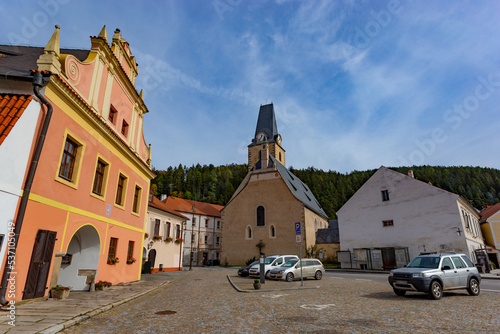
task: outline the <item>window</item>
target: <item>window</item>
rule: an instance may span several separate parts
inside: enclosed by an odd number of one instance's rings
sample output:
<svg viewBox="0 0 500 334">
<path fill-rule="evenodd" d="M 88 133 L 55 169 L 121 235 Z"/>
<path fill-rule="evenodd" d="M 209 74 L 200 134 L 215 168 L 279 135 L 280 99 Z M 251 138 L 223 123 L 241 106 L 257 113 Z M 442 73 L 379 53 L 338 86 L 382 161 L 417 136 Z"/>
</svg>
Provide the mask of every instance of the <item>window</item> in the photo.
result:
<svg viewBox="0 0 500 334">
<path fill-rule="evenodd" d="M 204 239 L 204 243 L 207 244 L 208 244 L 208 236 L 205 236 Z"/>
<path fill-rule="evenodd" d="M 133 209 L 132 209 L 134 213 L 139 213 L 140 199 L 142 190 L 141 187 L 140 187 L 136 185 L 134 193 Z"/>
<path fill-rule="evenodd" d="M 108 258 L 112 258 L 116 257 L 116 252 L 118 239 L 116 238 L 111 237 L 110 240 L 109 248 L 108 253 Z"/>
<path fill-rule="evenodd" d="M 154 231 L 153 234 L 155 235 L 159 235 L 160 233 L 160 219 L 155 219 Z"/>
<path fill-rule="evenodd" d="M 393 220 L 385 220 L 387 221 L 382 221 L 383 223 L 383 227 L 394 226 Z"/>
<path fill-rule="evenodd" d="M 102 196 L 103 194 L 103 185 L 105 176 L 105 172 L 106 164 L 100 159 L 98 159 L 94 178 L 94 182 L 92 192 L 95 194 Z"/>
<path fill-rule="evenodd" d="M 113 106 L 111 106 L 109 113 L 109 114 L 108 118 L 111 123 L 114 124 L 116 123 L 117 113 L 116 108 L 115 110 Z"/>
<path fill-rule="evenodd" d="M 454 264 L 457 269 L 465 268 L 467 267 L 463 261 L 459 256 L 453 256 L 452 259 Z"/>
<path fill-rule="evenodd" d="M 127 179 L 123 174 L 119 174 L 117 189 L 115 203 L 118 205 L 123 206 L 124 202 L 125 192 L 126 187 Z"/>
<path fill-rule="evenodd" d="M 265 210 L 263 206 L 259 206 L 258 208 L 257 206 L 257 226 L 265 226 Z"/>
<path fill-rule="evenodd" d="M 217 221 L 217 229 L 220 229 L 220 221 Z"/>
<path fill-rule="evenodd" d="M 216 240 L 216 244 L 219 245 L 220 245 L 220 237 L 217 237 Z"/>
<path fill-rule="evenodd" d="M 181 230 L 180 225 L 177 224 L 176 227 L 176 239 L 182 238 L 181 237 Z"/>
<path fill-rule="evenodd" d="M 442 266 L 443 267 L 447 266 L 451 269 L 455 268 L 454 267 L 450 258 L 446 257 L 443 259 Z"/>
<path fill-rule="evenodd" d="M 275 236 L 275 229 L 274 225 L 271 225 L 270 230 L 270 236 L 271 238 L 275 238 L 276 234 Z"/>
<path fill-rule="evenodd" d="M 209 220 L 207 217 L 205 220 L 205 227 L 208 228 L 209 226 Z"/>
<path fill-rule="evenodd" d="M 382 197 L 382 201 L 389 201 L 389 194 L 388 190 L 383 190 L 381 191 Z"/>
<path fill-rule="evenodd" d="M 128 248 L 127 256 L 127 260 L 133 258 L 134 244 L 136 242 L 132 241 L 129 241 Z"/>
<path fill-rule="evenodd" d="M 126 138 L 128 134 L 128 127 L 129 127 L 128 123 L 124 120 L 123 120 L 121 132 Z"/>
<path fill-rule="evenodd" d="M 69 181 L 73 182 L 73 174 L 75 166 L 77 155 L 78 146 L 75 142 L 68 138 L 67 137 L 64 149 L 61 164 L 59 172 L 59 176 Z"/>
<path fill-rule="evenodd" d="M 193 217 L 192 222 L 192 226 L 195 227 L 196 227 L 196 219 L 197 218 Z"/>
<path fill-rule="evenodd" d="M 247 226 L 246 233 L 245 232 L 246 236 L 245 235 L 246 239 L 252 239 L 252 228 L 249 226 Z"/>
<path fill-rule="evenodd" d="M 195 243 L 195 233 L 192 233 L 191 238 L 191 244 L 194 243 Z"/>
<path fill-rule="evenodd" d="M 167 222 L 165 226 L 165 237 L 170 237 L 170 235 L 171 223 L 169 222 Z"/>
</svg>

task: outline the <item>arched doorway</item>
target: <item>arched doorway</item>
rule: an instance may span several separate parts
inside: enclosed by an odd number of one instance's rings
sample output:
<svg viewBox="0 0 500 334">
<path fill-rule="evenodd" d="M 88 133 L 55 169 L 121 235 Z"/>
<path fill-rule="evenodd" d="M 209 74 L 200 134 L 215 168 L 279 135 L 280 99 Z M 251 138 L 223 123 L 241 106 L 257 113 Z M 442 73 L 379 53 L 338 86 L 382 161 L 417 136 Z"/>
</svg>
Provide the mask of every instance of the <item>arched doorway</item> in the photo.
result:
<svg viewBox="0 0 500 334">
<path fill-rule="evenodd" d="M 156 251 L 155 249 L 151 249 L 149 252 L 148 257 L 148 262 L 150 262 L 150 266 L 153 267 L 155 267 Z"/>
<path fill-rule="evenodd" d="M 88 290 L 90 285 L 86 283 L 87 277 L 85 276 L 78 276 L 79 271 L 84 270 L 93 270 L 97 271 L 99 261 L 100 245 L 100 240 L 99 235 L 94 227 L 90 225 L 85 225 L 78 230 L 73 236 L 68 246 L 67 254 L 71 254 L 71 260 L 69 264 L 61 264 L 60 272 L 58 278 L 57 284 L 65 286 L 71 286 L 73 290 Z"/>
</svg>

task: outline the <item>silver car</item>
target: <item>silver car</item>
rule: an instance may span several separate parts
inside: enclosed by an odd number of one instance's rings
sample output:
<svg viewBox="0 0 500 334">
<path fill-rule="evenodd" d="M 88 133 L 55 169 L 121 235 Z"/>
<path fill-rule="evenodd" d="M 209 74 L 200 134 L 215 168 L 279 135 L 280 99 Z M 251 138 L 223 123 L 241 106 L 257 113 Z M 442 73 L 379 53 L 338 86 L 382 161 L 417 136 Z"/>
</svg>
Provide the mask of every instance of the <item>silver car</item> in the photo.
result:
<svg viewBox="0 0 500 334">
<path fill-rule="evenodd" d="M 320 280 L 325 272 L 324 267 L 320 260 L 316 259 L 302 259 L 302 261 L 296 260 L 291 260 L 279 267 L 271 270 L 269 277 L 272 279 L 280 279 L 292 282 L 294 279 L 301 278 L 301 270 L 304 278 L 315 278 L 316 280 Z M 302 264 L 302 271 L 301 268 L 301 262 Z"/>
</svg>

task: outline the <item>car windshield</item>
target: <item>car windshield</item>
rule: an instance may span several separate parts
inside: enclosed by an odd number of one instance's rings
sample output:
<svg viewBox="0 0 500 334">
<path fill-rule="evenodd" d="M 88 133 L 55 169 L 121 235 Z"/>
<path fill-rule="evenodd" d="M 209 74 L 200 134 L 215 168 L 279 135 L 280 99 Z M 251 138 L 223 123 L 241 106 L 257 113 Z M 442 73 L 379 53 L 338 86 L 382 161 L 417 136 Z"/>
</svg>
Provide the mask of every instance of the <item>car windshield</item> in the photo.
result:
<svg viewBox="0 0 500 334">
<path fill-rule="evenodd" d="M 414 268 L 438 268 L 439 263 L 440 259 L 439 257 L 417 257 L 408 264 L 407 267 Z"/>
<path fill-rule="evenodd" d="M 291 267 L 295 265 L 298 261 L 299 260 L 291 260 L 282 265 L 282 267 Z"/>
<path fill-rule="evenodd" d="M 270 264 L 277 258 L 275 257 L 269 257 L 267 258 L 266 258 L 264 263 L 266 264 Z"/>
</svg>

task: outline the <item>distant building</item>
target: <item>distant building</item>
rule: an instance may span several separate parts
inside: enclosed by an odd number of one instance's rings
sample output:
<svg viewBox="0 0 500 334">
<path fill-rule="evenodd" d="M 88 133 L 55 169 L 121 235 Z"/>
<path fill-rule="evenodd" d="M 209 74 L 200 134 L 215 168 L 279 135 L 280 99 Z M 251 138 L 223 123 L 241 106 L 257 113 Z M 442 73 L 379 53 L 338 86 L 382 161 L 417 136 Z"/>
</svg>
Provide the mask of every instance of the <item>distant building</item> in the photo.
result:
<svg viewBox="0 0 500 334">
<path fill-rule="evenodd" d="M 148 208 L 148 217 L 145 230 L 144 246 L 142 255 L 143 265 L 143 273 L 149 273 L 153 267 L 153 272 L 172 271 L 182 270 L 183 239 L 183 227 L 188 218 L 184 216 L 160 200 L 150 193 Z"/>
<path fill-rule="evenodd" d="M 256 130 L 251 143 L 248 147 L 248 160 L 249 172 L 222 211 L 223 230 L 222 263 L 230 265 L 241 265 L 253 257 L 259 258 L 261 252 L 266 255 L 281 254 L 294 254 L 299 255 L 301 249 L 304 257 L 308 248 L 316 243 L 316 229 L 327 224 L 328 217 L 316 199 L 307 185 L 285 168 L 285 151 L 282 146 L 282 140 L 277 128 L 273 104 L 260 106 Z M 301 223 L 301 247 L 297 243 L 297 238 L 295 228 L 295 223 Z"/>
<path fill-rule="evenodd" d="M 153 177 L 150 149 L 144 140 L 143 119 L 148 110 L 134 84 L 139 69 L 129 46 L 117 29 L 109 44 L 105 26 L 97 36 L 90 38 L 91 45 L 89 50 L 59 49 L 59 27 L 57 26 L 46 47 L 33 47 L 0 45 L 0 92 L 24 92 L 38 74 L 43 76 L 41 93 L 48 102 L 41 107 L 37 102 L 32 105 L 38 109 L 35 116 L 30 103 L 26 111 L 38 120 L 33 147 L 9 143 L 7 147 L 22 146 L 22 158 L 18 166 L 2 166 L 3 170 L 17 168 L 12 194 L 18 197 L 14 223 L 20 230 L 16 252 L 15 270 L 8 268 L 16 282 L 15 300 L 47 296 L 51 287 L 57 284 L 70 287 L 74 290 L 88 290 L 92 281 L 105 280 L 114 283 L 135 281 L 139 279 L 150 181 Z M 28 165 L 37 160 L 36 172 L 32 180 L 28 180 L 26 166 L 26 149 L 32 150 Z M 29 126 L 15 125 L 26 132 L 23 141 L 33 142 L 32 118 Z M 35 146 L 42 136 L 46 140 L 39 156 L 35 156 Z M 13 156 L 0 151 L 2 162 Z M 19 192 L 19 181 L 24 177 L 23 192 Z M 51 107 L 53 111 L 51 118 L 47 117 Z M 139 261 L 126 261 L 133 258 Z"/>
<path fill-rule="evenodd" d="M 489 260 L 493 263 L 496 269 L 500 268 L 500 203 L 493 205 L 489 205 L 484 209 L 480 213 L 481 217 L 480 222 L 481 226 L 481 230 L 485 240 L 488 256 Z"/>
<path fill-rule="evenodd" d="M 316 234 L 316 245 L 318 253 L 318 257 L 321 261 L 326 262 L 337 262 L 337 252 L 340 251 L 340 238 L 339 233 L 338 220 L 331 220 L 327 223 L 329 224 L 327 228 L 321 228 L 317 229 Z"/>
<path fill-rule="evenodd" d="M 214 264 L 220 261 L 220 256 L 222 239 L 221 228 L 221 212 L 223 206 L 202 202 L 184 199 L 169 196 L 163 199 L 163 202 L 187 218 L 183 231 L 183 266 L 198 266 L 210 263 Z"/>
<path fill-rule="evenodd" d="M 413 178 L 413 172 L 405 175 L 382 166 L 342 207 L 338 212 L 341 251 L 339 257 L 343 267 L 386 269 L 401 267 L 421 252 L 444 252 L 448 251 L 463 252 L 475 260 L 475 251 L 484 248 L 484 243 L 479 225 L 479 215 L 469 202 L 457 195 Z"/>
</svg>

